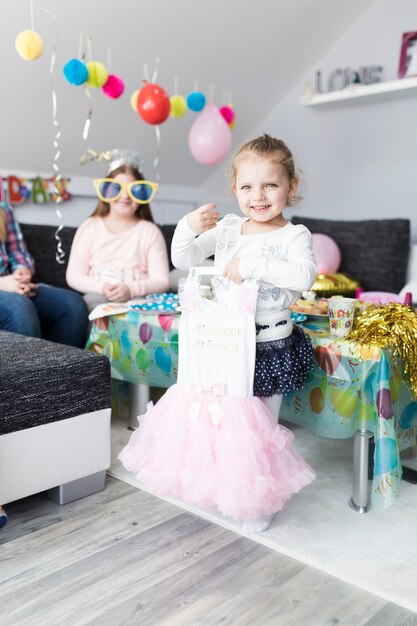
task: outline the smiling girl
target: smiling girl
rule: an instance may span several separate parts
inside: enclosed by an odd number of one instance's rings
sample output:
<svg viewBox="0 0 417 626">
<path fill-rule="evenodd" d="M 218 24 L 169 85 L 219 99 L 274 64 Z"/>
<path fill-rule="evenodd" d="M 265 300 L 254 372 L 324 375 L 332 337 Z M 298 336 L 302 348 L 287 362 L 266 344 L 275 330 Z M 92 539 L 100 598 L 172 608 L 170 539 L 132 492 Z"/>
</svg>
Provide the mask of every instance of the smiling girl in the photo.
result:
<svg viewBox="0 0 417 626">
<path fill-rule="evenodd" d="M 244 217 L 231 214 L 220 220 L 215 204 L 207 204 L 188 214 L 180 221 L 174 234 L 171 251 L 173 264 L 179 268 L 188 268 L 199 264 L 215 252 L 215 264 L 224 276 L 237 283 L 249 278 L 257 279 L 259 285 L 256 318 L 256 330 L 257 338 L 254 395 L 264 398 L 272 413 L 278 417 L 282 396 L 302 386 L 312 366 L 312 349 L 310 341 L 301 328 L 292 324 L 289 307 L 315 282 L 317 270 L 312 248 L 311 233 L 302 225 L 294 225 L 283 216 L 286 207 L 294 205 L 300 198 L 296 195 L 299 181 L 292 153 L 283 141 L 266 134 L 245 144 L 235 155 L 232 168 L 232 188 Z"/>
<path fill-rule="evenodd" d="M 83 294 L 90 310 L 104 301 L 121 302 L 151 293 L 167 291 L 169 284 L 169 271 L 167 251 L 163 236 L 159 228 L 154 224 L 149 203 L 154 196 L 157 189 L 157 184 L 146 180 L 140 171 L 140 158 L 137 152 L 126 149 L 117 149 L 112 151 L 112 159 L 109 164 L 107 177 L 95 180 L 94 185 L 99 201 L 93 214 L 78 229 L 73 242 L 66 275 L 68 284 L 74 289 Z"/>
</svg>

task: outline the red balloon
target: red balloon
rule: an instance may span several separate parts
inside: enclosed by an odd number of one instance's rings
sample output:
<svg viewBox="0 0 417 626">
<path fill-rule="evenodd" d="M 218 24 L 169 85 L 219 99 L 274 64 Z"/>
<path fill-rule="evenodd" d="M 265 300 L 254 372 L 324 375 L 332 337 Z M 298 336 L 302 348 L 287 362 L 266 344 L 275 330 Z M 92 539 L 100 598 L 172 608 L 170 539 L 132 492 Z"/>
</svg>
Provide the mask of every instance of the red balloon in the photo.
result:
<svg viewBox="0 0 417 626">
<path fill-rule="evenodd" d="M 155 125 L 163 123 L 168 117 L 170 113 L 171 105 L 169 97 L 165 90 L 160 86 L 154 83 L 146 83 L 140 90 L 137 99 L 137 110 L 140 117 L 148 124 Z"/>
</svg>

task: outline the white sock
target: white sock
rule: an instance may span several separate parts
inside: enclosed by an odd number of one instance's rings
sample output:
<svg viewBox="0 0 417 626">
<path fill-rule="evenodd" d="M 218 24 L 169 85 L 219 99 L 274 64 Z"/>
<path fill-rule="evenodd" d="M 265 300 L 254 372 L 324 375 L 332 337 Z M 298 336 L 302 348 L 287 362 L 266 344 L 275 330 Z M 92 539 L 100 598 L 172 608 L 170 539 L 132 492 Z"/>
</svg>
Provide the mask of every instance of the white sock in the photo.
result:
<svg viewBox="0 0 417 626">
<path fill-rule="evenodd" d="M 261 398 L 264 404 L 276 420 L 278 424 L 278 422 L 280 409 L 282 401 L 282 395 L 277 394 L 271 397 L 265 397 Z"/>
<path fill-rule="evenodd" d="M 270 526 L 273 516 L 274 515 L 270 515 L 265 517 L 254 520 L 243 521 L 239 522 L 235 522 L 238 529 L 244 532 L 249 533 L 261 532 L 266 530 Z"/>
</svg>

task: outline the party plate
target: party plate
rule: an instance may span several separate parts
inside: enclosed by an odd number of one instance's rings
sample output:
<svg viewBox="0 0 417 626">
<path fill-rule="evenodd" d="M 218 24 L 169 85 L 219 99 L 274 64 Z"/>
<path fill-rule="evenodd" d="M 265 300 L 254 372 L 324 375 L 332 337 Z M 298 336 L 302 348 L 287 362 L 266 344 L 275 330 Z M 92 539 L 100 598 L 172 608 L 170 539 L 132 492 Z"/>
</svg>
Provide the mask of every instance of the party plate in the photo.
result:
<svg viewBox="0 0 417 626">
<path fill-rule="evenodd" d="M 305 315 L 307 319 L 318 319 L 316 320 L 323 319 L 328 319 L 328 315 L 327 314 L 311 313 L 306 313 L 302 314 Z"/>
<path fill-rule="evenodd" d="M 307 315 L 303 313 L 299 313 L 297 312 L 291 311 L 291 320 L 295 323 L 300 323 L 306 320 L 307 319 Z"/>
</svg>

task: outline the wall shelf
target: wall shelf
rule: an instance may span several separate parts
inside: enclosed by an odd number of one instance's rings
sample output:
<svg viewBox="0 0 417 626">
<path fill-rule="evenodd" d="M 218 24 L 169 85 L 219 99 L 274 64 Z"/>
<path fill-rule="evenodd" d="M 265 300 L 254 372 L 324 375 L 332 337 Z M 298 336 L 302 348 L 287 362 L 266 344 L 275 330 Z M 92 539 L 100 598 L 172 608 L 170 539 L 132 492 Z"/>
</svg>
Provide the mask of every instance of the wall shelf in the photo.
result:
<svg viewBox="0 0 417 626">
<path fill-rule="evenodd" d="M 387 81 L 368 85 L 355 84 L 343 89 L 325 93 L 314 94 L 310 96 L 302 96 L 300 103 L 303 106 L 314 106 L 329 105 L 348 100 L 360 102 L 376 99 L 380 100 L 409 95 L 417 95 L 417 77 L 411 77 L 391 81 Z"/>
</svg>

